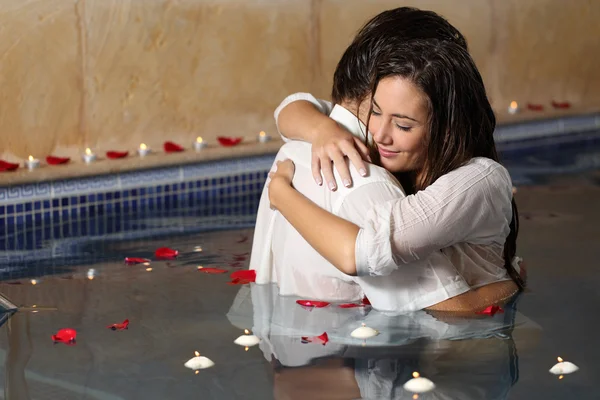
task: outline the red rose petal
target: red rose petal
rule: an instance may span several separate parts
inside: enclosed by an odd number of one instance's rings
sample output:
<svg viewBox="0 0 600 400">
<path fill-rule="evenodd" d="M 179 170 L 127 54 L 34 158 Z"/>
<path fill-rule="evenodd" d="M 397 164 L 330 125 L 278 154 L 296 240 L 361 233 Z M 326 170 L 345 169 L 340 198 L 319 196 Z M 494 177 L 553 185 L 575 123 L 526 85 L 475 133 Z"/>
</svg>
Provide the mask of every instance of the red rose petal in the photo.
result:
<svg viewBox="0 0 600 400">
<path fill-rule="evenodd" d="M 0 160 L 0 171 L 13 171 L 19 168 L 19 164 L 17 163 L 12 163 L 2 160 Z"/>
<path fill-rule="evenodd" d="M 304 307 L 309 307 L 322 308 L 327 306 L 331 303 L 322 301 L 304 300 L 297 300 L 296 303 Z"/>
<path fill-rule="evenodd" d="M 201 267 L 203 268 L 198 268 L 198 271 L 208 274 L 222 274 L 228 272 L 227 270 L 219 268 L 205 267 Z"/>
<path fill-rule="evenodd" d="M 77 333 L 74 329 L 68 328 L 64 328 L 59 330 L 56 334 L 51 336 L 52 340 L 56 343 L 62 343 L 66 344 L 71 345 L 75 344 L 76 340 Z"/>
<path fill-rule="evenodd" d="M 179 253 L 178 251 L 167 247 L 163 247 L 158 249 L 155 251 L 155 256 L 158 258 L 162 258 L 171 259 L 177 257 Z"/>
<path fill-rule="evenodd" d="M 371 305 L 371 304 L 368 298 L 365 296 L 362 301 L 363 304 L 366 305 Z"/>
<path fill-rule="evenodd" d="M 312 337 L 301 337 L 301 340 L 305 343 L 321 343 L 322 345 L 326 345 L 329 340 L 326 332 L 324 332 L 324 333 L 318 336 Z"/>
<path fill-rule="evenodd" d="M 497 306 L 489 306 L 483 310 L 476 313 L 476 314 L 483 315 L 487 315 L 492 316 L 496 314 L 497 313 L 504 313 L 504 311 L 501 307 Z"/>
<path fill-rule="evenodd" d="M 217 139 L 222 146 L 229 147 L 234 146 L 240 143 L 243 139 L 242 137 L 223 137 L 221 136 L 217 138 Z"/>
<path fill-rule="evenodd" d="M 129 265 L 132 265 L 145 263 L 149 263 L 151 260 L 143 258 L 131 257 L 126 257 L 125 259 L 125 263 Z"/>
<path fill-rule="evenodd" d="M 164 151 L 168 153 L 175 152 L 181 152 L 185 150 L 183 147 L 173 142 L 169 141 L 168 141 L 164 143 L 163 148 L 164 146 Z"/>
<path fill-rule="evenodd" d="M 108 151 L 106 154 L 107 158 L 112 159 L 117 159 L 127 157 L 127 156 L 129 152 L 127 151 L 119 152 L 121 151 Z"/>
<path fill-rule="evenodd" d="M 544 107 L 542 104 L 536 104 L 528 103 L 527 106 L 528 109 L 534 111 L 543 111 Z"/>
<path fill-rule="evenodd" d="M 244 261 L 246 260 L 246 256 L 235 256 L 233 260 L 233 261 L 237 262 Z"/>
<path fill-rule="evenodd" d="M 571 107 L 571 104 L 568 102 L 560 102 L 552 101 L 551 103 L 554 108 L 561 109 L 567 109 Z"/>
<path fill-rule="evenodd" d="M 128 318 L 121 323 L 117 323 L 107 326 L 107 328 L 113 330 L 113 331 L 118 330 L 127 330 L 128 328 L 129 322 Z"/>
<path fill-rule="evenodd" d="M 248 280 L 254 282 L 256 278 L 256 271 L 254 270 L 240 270 L 242 271 L 237 271 L 233 272 L 230 276 L 233 281 L 233 279 L 237 279 Z"/>
<path fill-rule="evenodd" d="M 236 278 L 226 284 L 231 285 L 239 285 L 248 284 L 254 282 L 254 280 L 250 280 L 244 279 Z"/>
<path fill-rule="evenodd" d="M 47 155 L 46 160 L 49 165 L 58 165 L 67 163 L 71 160 L 70 159 L 69 157 L 62 157 L 48 156 Z"/>
</svg>

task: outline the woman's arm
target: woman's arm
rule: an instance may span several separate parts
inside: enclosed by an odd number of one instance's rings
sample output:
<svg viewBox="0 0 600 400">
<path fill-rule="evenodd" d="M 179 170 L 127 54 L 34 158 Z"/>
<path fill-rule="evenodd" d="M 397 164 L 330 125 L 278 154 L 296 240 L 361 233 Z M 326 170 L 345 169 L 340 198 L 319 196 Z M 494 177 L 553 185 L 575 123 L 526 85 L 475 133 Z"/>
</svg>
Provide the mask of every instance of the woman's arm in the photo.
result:
<svg viewBox="0 0 600 400">
<path fill-rule="evenodd" d="M 370 161 L 369 152 L 367 146 L 328 116 L 332 108 L 331 103 L 317 99 L 308 93 L 298 93 L 287 97 L 275 111 L 275 117 L 278 128 L 284 139 L 292 139 L 305 141 L 312 144 L 312 157 L 311 164 L 313 177 L 318 185 L 323 185 L 323 179 L 331 190 L 337 190 L 337 183 L 333 173 L 332 161 L 339 173 L 343 184 L 347 187 L 351 186 L 352 182 L 349 170 L 344 158 L 348 157 L 356 169 L 364 176 L 367 170 L 363 160 Z"/>
<path fill-rule="evenodd" d="M 291 182 L 294 171 L 293 163 L 288 160 L 277 164 L 277 174 L 271 173 L 272 179 L 269 184 L 269 197 L 272 207 L 280 211 L 287 220 L 316 251 L 342 272 L 349 275 L 356 275 L 355 252 L 355 244 L 359 230 L 358 226 L 332 214 L 318 206 L 292 187 Z"/>
</svg>

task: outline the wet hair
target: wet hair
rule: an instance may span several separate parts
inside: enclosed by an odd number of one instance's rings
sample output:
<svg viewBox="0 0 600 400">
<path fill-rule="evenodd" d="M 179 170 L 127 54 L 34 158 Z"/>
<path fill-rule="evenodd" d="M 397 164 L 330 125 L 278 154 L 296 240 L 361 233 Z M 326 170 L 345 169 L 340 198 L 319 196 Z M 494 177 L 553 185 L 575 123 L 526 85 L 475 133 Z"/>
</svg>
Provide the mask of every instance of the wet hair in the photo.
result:
<svg viewBox="0 0 600 400">
<path fill-rule="evenodd" d="M 374 94 L 380 81 L 389 77 L 400 77 L 414 84 L 424 95 L 428 112 L 428 118 L 426 122 L 425 149 L 421 162 L 422 168 L 418 175 L 414 171 L 396 174 L 407 193 L 413 193 L 426 188 L 442 176 L 466 164 L 474 157 L 485 157 L 499 162 L 493 135 L 496 123 L 495 115 L 489 102 L 481 75 L 467 50 L 453 42 L 434 40 L 413 40 L 382 47 L 372 79 L 370 92 Z M 516 252 L 516 242 L 519 228 L 517 207 L 513 197 L 512 202 L 512 219 L 510 223 L 510 232 L 505 242 L 504 251 L 505 266 L 510 276 L 522 290 L 526 283 L 511 264 Z"/>
<path fill-rule="evenodd" d="M 452 42 L 467 50 L 467 43 L 462 34 L 445 19 L 434 12 L 421 10 L 410 7 L 402 7 L 385 11 L 373 18 L 362 27 L 342 56 L 335 71 L 332 92 L 332 102 L 339 104 L 344 100 L 360 103 L 369 96 L 371 78 L 379 53 L 390 43 L 400 43 L 404 41 L 416 39 L 433 39 Z"/>
</svg>

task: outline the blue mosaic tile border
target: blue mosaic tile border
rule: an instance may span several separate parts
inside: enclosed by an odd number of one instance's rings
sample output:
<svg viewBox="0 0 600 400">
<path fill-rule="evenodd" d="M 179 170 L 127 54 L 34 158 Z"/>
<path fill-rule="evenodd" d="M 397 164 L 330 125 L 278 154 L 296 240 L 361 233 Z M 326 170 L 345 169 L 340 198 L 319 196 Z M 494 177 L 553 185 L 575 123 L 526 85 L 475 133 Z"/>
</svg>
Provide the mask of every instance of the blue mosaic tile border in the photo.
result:
<svg viewBox="0 0 600 400">
<path fill-rule="evenodd" d="M 559 136 L 572 133 L 578 133 L 597 130 L 600 130 L 600 114 L 568 117 L 542 121 L 534 121 L 515 124 L 499 125 L 494 133 L 495 139 L 497 143 L 503 143 L 522 140 L 526 140 Z"/>
<path fill-rule="evenodd" d="M 274 159 L 274 154 L 256 157 L 166 168 L 146 171 L 138 171 L 106 176 L 67 180 L 39 184 L 0 188 L 0 251 L 33 251 L 32 257 L 47 256 L 47 242 L 74 238 L 126 234 L 139 231 L 144 235 L 152 234 L 153 230 L 185 229 L 189 223 L 216 229 L 223 226 L 238 226 L 235 221 L 224 221 L 223 217 L 236 216 L 248 226 L 248 216 L 253 220 L 267 175 Z M 166 221 L 179 221 L 177 227 L 163 226 Z"/>
</svg>

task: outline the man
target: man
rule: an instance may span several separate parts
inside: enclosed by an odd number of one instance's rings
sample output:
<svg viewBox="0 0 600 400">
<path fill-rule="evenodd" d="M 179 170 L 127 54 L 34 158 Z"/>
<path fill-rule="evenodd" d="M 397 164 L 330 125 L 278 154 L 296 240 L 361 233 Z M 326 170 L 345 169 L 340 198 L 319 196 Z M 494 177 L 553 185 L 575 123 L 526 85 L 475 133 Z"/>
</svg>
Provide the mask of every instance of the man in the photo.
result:
<svg viewBox="0 0 600 400">
<path fill-rule="evenodd" d="M 366 295 L 376 309 L 403 312 L 421 309 L 468 291 L 469 287 L 456 270 L 440 253 L 388 277 L 351 277 L 340 272 L 314 250 L 280 214 L 270 209 L 266 186 L 259 205 L 250 268 L 257 271 L 257 283 L 277 282 L 281 295 L 294 295 L 331 301 L 356 301 Z M 335 106 L 306 97 L 323 110 L 330 111 L 330 117 L 353 134 L 358 142 L 365 142 L 365 123 L 369 106 L 364 101 L 370 93 L 370 75 L 377 61 L 378 51 L 387 46 L 394 46 L 401 41 L 430 38 L 456 41 L 467 47 L 463 36 L 443 18 L 432 12 L 403 7 L 381 13 L 366 24 L 343 55 L 334 74 L 333 95 Z M 311 144 L 298 141 L 289 141 L 280 149 L 275 161 L 291 159 L 296 167 L 293 183 L 297 190 L 326 210 L 361 226 L 367 210 L 375 204 L 396 199 L 404 195 L 402 188 L 393 176 L 384 169 L 373 165 L 367 165 L 368 174 L 349 168 L 353 184 L 334 191 L 315 185 L 311 168 Z"/>
</svg>

